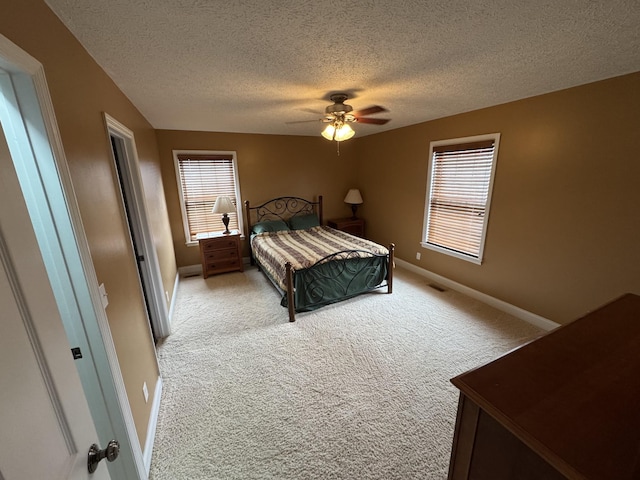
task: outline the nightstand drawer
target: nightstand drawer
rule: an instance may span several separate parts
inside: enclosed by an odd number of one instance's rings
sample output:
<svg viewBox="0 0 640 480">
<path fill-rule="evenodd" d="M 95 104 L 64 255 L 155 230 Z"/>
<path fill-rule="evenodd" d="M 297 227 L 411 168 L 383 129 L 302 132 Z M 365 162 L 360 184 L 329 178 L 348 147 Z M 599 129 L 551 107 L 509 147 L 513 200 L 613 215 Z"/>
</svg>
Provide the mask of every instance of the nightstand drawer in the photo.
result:
<svg viewBox="0 0 640 480">
<path fill-rule="evenodd" d="M 207 272 L 212 273 L 220 273 L 228 271 L 233 271 L 238 270 L 238 268 L 241 264 L 241 260 L 237 257 L 233 258 L 218 259 L 214 260 L 208 261 L 207 260 L 206 267 Z"/>
<path fill-rule="evenodd" d="M 207 262 L 210 262 L 219 260 L 230 259 L 237 259 L 239 255 L 237 248 L 233 247 L 234 248 L 227 248 L 216 250 L 205 250 L 205 257 Z"/>
<path fill-rule="evenodd" d="M 203 248 L 205 252 L 227 249 L 236 249 L 237 243 L 236 238 L 235 237 L 231 238 L 223 238 L 209 239 L 203 242 Z"/>
</svg>

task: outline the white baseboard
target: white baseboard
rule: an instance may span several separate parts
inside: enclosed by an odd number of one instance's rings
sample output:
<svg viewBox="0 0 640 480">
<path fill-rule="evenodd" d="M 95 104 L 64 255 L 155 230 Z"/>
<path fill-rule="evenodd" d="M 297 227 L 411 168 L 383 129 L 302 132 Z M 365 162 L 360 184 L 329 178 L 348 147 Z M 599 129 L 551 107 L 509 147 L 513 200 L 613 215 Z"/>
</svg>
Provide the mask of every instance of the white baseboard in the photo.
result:
<svg viewBox="0 0 640 480">
<path fill-rule="evenodd" d="M 143 460 L 147 475 L 149 474 L 151 464 L 153 448 L 161 401 L 162 387 L 162 378 L 159 376 L 156 384 L 147 432 L 146 440 L 143 453 Z"/>
<path fill-rule="evenodd" d="M 560 326 L 559 324 L 540 316 L 478 291 L 471 288 L 400 259 L 395 258 L 395 263 L 399 266 L 438 283 L 440 285 L 450 288 L 489 305 L 545 330 L 550 331 Z"/>
<path fill-rule="evenodd" d="M 178 268 L 178 275 L 181 277 L 186 277 L 200 275 L 202 274 L 202 264 L 197 264 L 195 265 L 191 265 Z M 243 265 L 250 265 L 250 257 L 242 257 Z"/>
<path fill-rule="evenodd" d="M 202 274 L 202 265 L 200 264 L 195 264 L 197 265 L 192 265 L 181 267 L 178 268 L 178 275 L 181 277 L 186 277 L 200 275 Z"/>
</svg>

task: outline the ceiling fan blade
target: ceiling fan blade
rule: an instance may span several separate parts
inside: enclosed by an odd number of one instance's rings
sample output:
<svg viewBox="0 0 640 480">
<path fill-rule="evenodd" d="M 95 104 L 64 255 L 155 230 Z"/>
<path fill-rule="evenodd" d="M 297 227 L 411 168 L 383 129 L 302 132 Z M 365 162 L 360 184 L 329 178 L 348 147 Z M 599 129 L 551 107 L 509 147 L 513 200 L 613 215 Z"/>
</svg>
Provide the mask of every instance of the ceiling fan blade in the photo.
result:
<svg viewBox="0 0 640 480">
<path fill-rule="evenodd" d="M 322 111 L 317 110 L 309 108 L 301 108 L 297 110 L 299 110 L 304 112 L 311 113 L 315 115 L 320 116 L 324 114 L 324 112 Z"/>
<path fill-rule="evenodd" d="M 365 116 L 387 111 L 385 108 L 380 106 L 375 105 L 355 112 L 353 114 L 357 117 Z"/>
<path fill-rule="evenodd" d="M 368 117 L 356 117 L 357 123 L 370 124 L 383 125 L 390 121 L 390 119 L 366 118 Z"/>
</svg>

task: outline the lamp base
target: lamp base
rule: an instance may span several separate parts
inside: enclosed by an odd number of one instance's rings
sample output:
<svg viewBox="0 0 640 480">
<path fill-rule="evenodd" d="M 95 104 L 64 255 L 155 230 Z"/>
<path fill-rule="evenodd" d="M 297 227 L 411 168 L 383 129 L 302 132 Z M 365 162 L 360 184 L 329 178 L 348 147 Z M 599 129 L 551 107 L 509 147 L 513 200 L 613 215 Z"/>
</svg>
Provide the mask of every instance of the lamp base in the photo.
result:
<svg viewBox="0 0 640 480">
<path fill-rule="evenodd" d="M 356 219 L 357 218 L 356 216 L 357 206 L 356 204 L 352 204 L 351 206 L 352 212 L 352 219 Z"/>
<path fill-rule="evenodd" d="M 225 227 L 225 232 L 224 230 L 223 234 L 229 234 L 231 233 L 229 229 L 228 228 L 229 222 L 230 220 L 227 214 L 228 213 L 224 213 L 222 217 L 222 221 Z"/>
</svg>

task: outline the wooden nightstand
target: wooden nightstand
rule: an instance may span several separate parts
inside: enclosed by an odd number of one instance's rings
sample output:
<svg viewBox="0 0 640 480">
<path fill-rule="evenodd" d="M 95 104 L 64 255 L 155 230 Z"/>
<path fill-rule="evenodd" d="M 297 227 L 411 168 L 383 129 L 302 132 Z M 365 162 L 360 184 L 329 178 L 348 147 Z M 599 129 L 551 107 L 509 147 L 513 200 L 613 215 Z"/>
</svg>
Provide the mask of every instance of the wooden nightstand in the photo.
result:
<svg viewBox="0 0 640 480">
<path fill-rule="evenodd" d="M 364 219 L 347 217 L 347 218 L 333 219 L 327 220 L 327 225 L 332 228 L 343 231 L 356 236 L 364 237 L 364 232 L 365 224 Z"/>
<path fill-rule="evenodd" d="M 238 231 L 233 231 L 229 234 L 217 233 L 201 234 L 197 236 L 199 243 L 203 273 L 205 279 L 210 275 L 235 271 L 243 271 L 243 267 L 240 243 L 240 235 Z"/>
</svg>

